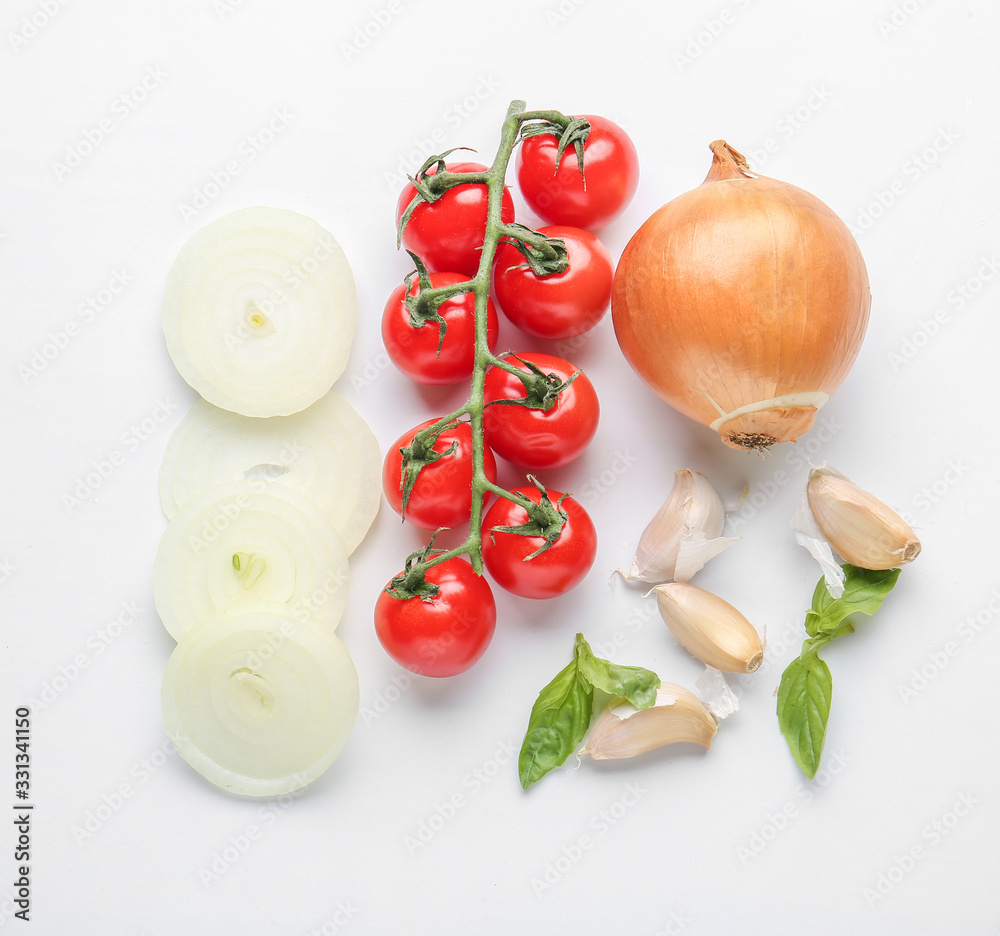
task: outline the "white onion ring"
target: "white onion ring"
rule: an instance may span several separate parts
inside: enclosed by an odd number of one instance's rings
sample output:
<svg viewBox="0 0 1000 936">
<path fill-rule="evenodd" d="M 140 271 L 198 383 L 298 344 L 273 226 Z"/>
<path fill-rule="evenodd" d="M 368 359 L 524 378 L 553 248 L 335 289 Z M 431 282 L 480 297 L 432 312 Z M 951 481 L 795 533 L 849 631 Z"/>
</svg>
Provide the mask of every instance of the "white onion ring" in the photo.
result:
<svg viewBox="0 0 1000 936">
<path fill-rule="evenodd" d="M 203 397 L 219 407 L 251 416 L 285 415 L 300 411 L 323 396 L 346 368 L 356 324 L 356 297 L 353 276 L 345 254 L 331 234 L 307 216 L 283 209 L 255 207 L 232 212 L 196 231 L 180 251 L 167 278 L 161 319 L 168 350 L 180 375 Z"/>
<path fill-rule="evenodd" d="M 164 672 L 161 695 L 164 723 L 169 737 L 184 760 L 211 782 L 233 793 L 254 796 L 275 796 L 295 791 L 320 776 L 336 759 L 353 729 L 360 701 L 356 668 L 342 642 L 327 628 L 294 620 L 282 607 L 258 602 L 237 613 L 219 612 L 185 635 L 172 654 Z"/>
<path fill-rule="evenodd" d="M 380 472 L 381 461 L 378 443 L 368 424 L 344 398 L 332 392 L 299 413 L 284 417 L 252 418 L 222 410 L 202 400 L 197 401 L 173 433 L 167 445 L 160 476 L 160 494 L 164 512 L 172 520 L 186 503 L 214 486 L 257 476 L 291 487 L 315 504 L 327 517 L 350 555 L 365 536 L 377 513 L 381 499 Z"/>
<path fill-rule="evenodd" d="M 338 537 L 315 506 L 289 487 L 257 479 L 215 487 L 193 499 L 172 521 L 160 541 L 153 572 L 154 603 L 167 631 L 176 639 L 217 610 L 260 600 L 280 602 L 297 621 L 314 619 L 335 630 L 346 607 L 349 569 L 346 554 Z"/>
</svg>

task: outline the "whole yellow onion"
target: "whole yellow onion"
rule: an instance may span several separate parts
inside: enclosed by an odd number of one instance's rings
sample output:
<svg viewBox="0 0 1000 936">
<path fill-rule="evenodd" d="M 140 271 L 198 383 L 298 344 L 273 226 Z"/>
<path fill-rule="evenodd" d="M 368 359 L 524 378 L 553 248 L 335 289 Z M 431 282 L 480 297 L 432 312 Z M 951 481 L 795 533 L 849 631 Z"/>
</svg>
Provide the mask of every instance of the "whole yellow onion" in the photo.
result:
<svg viewBox="0 0 1000 936">
<path fill-rule="evenodd" d="M 613 325 L 623 353 L 636 372 L 676 410 L 717 431 L 729 447 L 761 451 L 778 442 L 793 441 L 812 427 L 817 411 L 844 380 L 860 349 L 869 316 L 870 294 L 867 271 L 857 243 L 842 220 L 815 196 L 790 184 L 751 173 L 743 156 L 721 140 L 711 143 L 714 161 L 703 184 L 660 207 L 631 238 L 616 269 L 612 302 Z"/>
</svg>

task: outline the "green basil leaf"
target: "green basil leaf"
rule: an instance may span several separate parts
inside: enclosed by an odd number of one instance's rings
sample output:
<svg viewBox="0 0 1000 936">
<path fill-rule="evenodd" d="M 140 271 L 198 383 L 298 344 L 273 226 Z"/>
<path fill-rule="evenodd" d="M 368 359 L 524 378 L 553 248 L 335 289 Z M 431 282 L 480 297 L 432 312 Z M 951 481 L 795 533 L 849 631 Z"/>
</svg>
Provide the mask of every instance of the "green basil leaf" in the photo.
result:
<svg viewBox="0 0 1000 936">
<path fill-rule="evenodd" d="M 858 612 L 871 615 L 875 613 L 894 586 L 901 569 L 881 570 L 868 570 L 846 564 L 842 566 L 845 573 L 844 592 L 841 598 L 833 598 L 827 589 L 824 579 L 820 579 L 814 592 L 811 612 L 807 613 L 806 628 L 810 636 L 816 636 L 818 632 L 829 632 L 835 630 L 848 615 Z"/>
<path fill-rule="evenodd" d="M 777 712 L 781 729 L 795 759 L 806 775 L 812 778 L 818 768 L 824 742 L 832 695 L 832 678 L 828 667 L 815 650 L 806 650 L 801 656 L 790 663 L 782 675 L 777 695 Z"/>
<path fill-rule="evenodd" d="M 640 667 L 622 666 L 597 657 L 593 653 L 589 645 L 582 635 L 577 634 L 576 652 L 580 674 L 594 687 L 616 697 L 623 697 L 637 709 L 646 709 L 655 702 L 656 692 L 660 685 L 660 679 L 654 672 Z"/>
<path fill-rule="evenodd" d="M 589 726 L 593 711 L 593 688 L 579 673 L 577 655 L 540 693 L 532 708 L 526 733 L 518 758 L 519 779 L 525 790 L 551 770 L 562 764 L 581 742 Z"/>
<path fill-rule="evenodd" d="M 817 638 L 823 623 L 823 616 L 817 611 L 811 609 L 806 612 L 805 625 L 805 630 L 809 637 Z M 826 586 L 825 579 L 821 579 L 819 584 L 823 587 L 824 591 Z M 814 593 L 813 603 L 816 604 L 817 598 Z"/>
</svg>

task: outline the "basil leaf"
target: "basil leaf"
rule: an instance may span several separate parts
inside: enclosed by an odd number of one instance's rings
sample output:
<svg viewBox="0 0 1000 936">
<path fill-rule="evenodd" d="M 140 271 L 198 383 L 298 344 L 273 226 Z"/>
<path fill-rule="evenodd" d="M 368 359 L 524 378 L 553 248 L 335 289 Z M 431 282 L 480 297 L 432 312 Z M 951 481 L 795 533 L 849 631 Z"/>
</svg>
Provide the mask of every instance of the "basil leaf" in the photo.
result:
<svg viewBox="0 0 1000 936">
<path fill-rule="evenodd" d="M 552 769 L 562 764 L 581 742 L 589 726 L 593 710 L 593 687 L 579 674 L 577 654 L 573 659 L 539 694 L 532 708 L 526 733 L 518 758 L 519 779 L 525 790 Z"/>
<path fill-rule="evenodd" d="M 832 696 L 832 678 L 827 665 L 813 648 L 790 663 L 782 675 L 778 691 L 777 712 L 780 726 L 795 760 L 808 777 L 812 778 L 816 773 L 822 752 Z"/>
<path fill-rule="evenodd" d="M 656 692 L 660 685 L 660 678 L 653 672 L 640 667 L 622 666 L 597 657 L 593 653 L 589 645 L 582 635 L 578 633 L 575 653 L 579 664 L 580 675 L 594 687 L 616 697 L 623 697 L 637 709 L 646 709 L 655 702 Z"/>
<path fill-rule="evenodd" d="M 811 611 L 806 614 L 806 629 L 810 636 L 816 636 L 820 632 L 832 632 L 848 615 L 859 612 L 870 615 L 875 613 L 894 586 L 901 569 L 881 570 L 868 570 L 846 564 L 842 566 L 845 573 L 844 592 L 841 598 L 833 598 L 826 587 L 825 579 L 820 579 L 814 592 Z"/>
</svg>

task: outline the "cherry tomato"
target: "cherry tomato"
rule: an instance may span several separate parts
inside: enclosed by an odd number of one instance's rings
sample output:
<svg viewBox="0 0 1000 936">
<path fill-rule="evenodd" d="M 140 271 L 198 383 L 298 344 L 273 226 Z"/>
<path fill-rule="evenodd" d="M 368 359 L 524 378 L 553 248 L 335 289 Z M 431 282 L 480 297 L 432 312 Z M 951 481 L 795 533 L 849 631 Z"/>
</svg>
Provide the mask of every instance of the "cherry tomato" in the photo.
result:
<svg viewBox="0 0 1000 936">
<path fill-rule="evenodd" d="M 563 239 L 567 248 L 569 267 L 562 273 L 538 276 L 526 265 L 524 256 L 513 246 L 504 244 L 498 252 L 494 268 L 493 284 L 495 296 L 501 309 L 513 324 L 532 336 L 552 340 L 568 338 L 584 333 L 596 325 L 605 314 L 610 303 L 614 273 L 614 266 L 609 252 L 594 235 L 584 229 L 568 226 L 548 226 L 538 231 L 549 237 Z"/>
<path fill-rule="evenodd" d="M 545 545 L 545 538 L 493 530 L 499 526 L 517 526 L 527 522 L 529 518 L 526 508 L 499 497 L 485 515 L 482 528 L 482 552 L 485 566 L 495 582 L 508 591 L 523 597 L 540 599 L 556 597 L 569 591 L 582 581 L 596 559 L 597 536 L 593 522 L 582 506 L 571 497 L 565 497 L 558 506 L 568 516 L 558 537 L 549 548 L 529 559 L 525 558 Z M 541 493 L 535 486 L 515 488 L 512 493 L 523 493 L 536 503 L 540 503 Z M 559 491 L 548 490 L 547 495 L 555 506 L 563 496 Z"/>
<path fill-rule="evenodd" d="M 412 213 L 403 232 L 402 243 L 419 256 L 430 270 L 459 272 L 471 277 L 475 275 L 479 265 L 487 218 L 488 197 L 486 186 L 478 182 L 459 185 L 445 192 L 436 202 L 419 204 Z M 412 184 L 407 184 L 398 198 L 396 217 L 397 223 L 417 192 Z M 514 204 L 509 191 L 505 187 L 502 198 L 501 217 L 503 223 L 508 224 L 514 221 Z M 446 165 L 448 170 L 456 172 L 483 172 L 488 168 L 478 163 L 463 162 Z"/>
<path fill-rule="evenodd" d="M 452 676 L 465 671 L 481 658 L 495 633 L 496 605 L 489 584 L 473 571 L 471 564 L 460 556 L 445 561 L 426 570 L 425 580 L 438 586 L 438 594 L 426 601 L 418 597 L 398 598 L 383 590 L 377 600 L 374 611 L 376 633 L 385 650 L 398 664 L 415 673 L 436 677 Z"/>
<path fill-rule="evenodd" d="M 419 472 L 410 492 L 404 519 L 421 528 L 457 527 L 469 523 L 472 503 L 472 433 L 468 422 L 461 422 L 456 426 L 442 432 L 433 444 L 433 452 L 440 453 L 441 457 L 425 465 Z M 438 419 L 431 419 L 408 431 L 389 448 L 383 466 L 383 490 L 389 504 L 397 514 L 403 515 L 401 483 L 402 458 L 401 449 L 411 445 L 417 432 L 434 424 Z M 494 483 L 497 478 L 496 460 L 489 446 L 483 445 L 484 473 Z M 453 444 L 454 451 L 448 453 Z"/>
<path fill-rule="evenodd" d="M 516 173 L 519 186 L 527 204 L 545 223 L 571 225 L 594 230 L 606 225 L 624 211 L 636 191 L 639 174 L 638 157 L 633 143 L 621 128 L 606 118 L 584 115 L 592 126 L 584 145 L 584 176 L 580 172 L 574 147 L 570 145 L 564 150 L 557 171 L 555 167 L 559 141 L 555 135 L 539 134 L 527 138 L 521 143 L 516 160 Z"/>
<path fill-rule="evenodd" d="M 407 292 L 405 284 L 401 284 L 391 294 L 384 310 L 382 321 L 382 338 L 389 356 L 400 371 L 417 382 L 427 384 L 452 384 L 468 378 L 473 373 L 475 344 L 475 298 L 472 292 L 459 294 L 442 303 L 436 311 L 445 322 L 445 334 L 441 341 L 439 321 L 428 320 L 416 327 L 410 323 L 410 313 L 404 302 Z M 491 350 L 495 349 L 499 332 L 498 316 L 494 304 L 487 300 L 487 343 Z M 468 280 L 462 273 L 432 272 L 429 276 L 432 287 L 446 286 Z M 419 282 L 415 277 L 409 290 L 411 296 L 419 294 Z"/>
<path fill-rule="evenodd" d="M 484 414 L 484 434 L 487 442 L 496 454 L 520 466 L 535 470 L 551 469 L 565 465 L 580 455 L 591 441 L 598 426 L 600 407 L 596 391 L 587 376 L 582 372 L 559 393 L 551 409 L 538 409 L 516 404 L 492 403 L 497 400 L 528 399 L 528 390 L 520 378 L 495 366 L 486 372 L 484 394 L 487 405 Z M 532 363 L 546 375 L 552 374 L 561 381 L 568 381 L 579 368 L 560 358 L 540 353 L 517 354 L 502 358 L 524 372 L 530 372 L 526 362 Z"/>
</svg>

